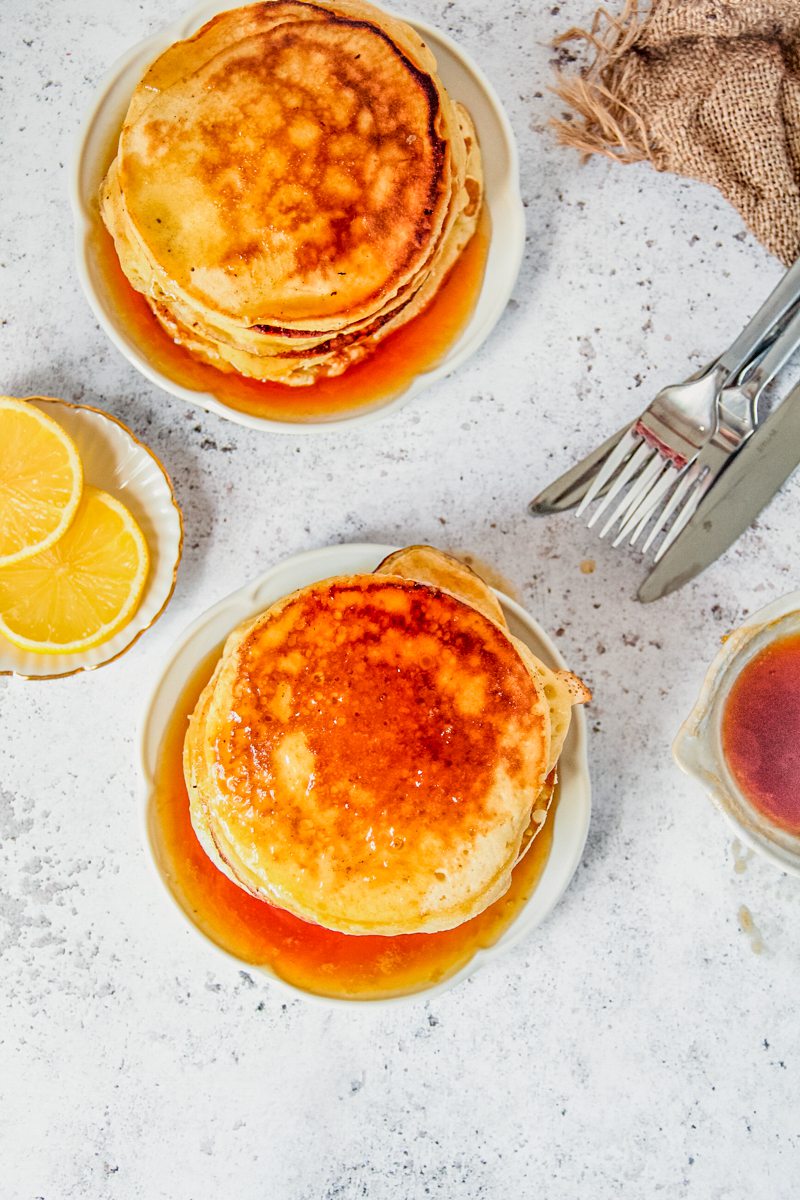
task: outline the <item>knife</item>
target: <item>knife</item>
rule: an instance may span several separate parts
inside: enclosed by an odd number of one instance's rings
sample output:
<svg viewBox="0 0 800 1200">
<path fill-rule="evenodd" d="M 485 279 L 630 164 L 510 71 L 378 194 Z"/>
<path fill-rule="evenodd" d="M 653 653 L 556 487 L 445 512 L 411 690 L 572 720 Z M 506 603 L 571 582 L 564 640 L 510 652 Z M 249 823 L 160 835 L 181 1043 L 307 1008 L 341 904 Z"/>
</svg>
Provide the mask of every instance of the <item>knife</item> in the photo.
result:
<svg viewBox="0 0 800 1200">
<path fill-rule="evenodd" d="M 800 384 L 798 384 L 734 455 L 720 477 L 701 502 L 686 527 L 675 540 L 640 587 L 637 598 L 644 603 L 649 603 L 676 590 L 700 573 L 720 556 L 749 526 L 800 463 Z"/>
<path fill-rule="evenodd" d="M 530 503 L 527 510 L 533 515 L 545 515 L 566 510 L 578 504 L 585 494 L 603 463 L 629 428 L 629 423 L 616 433 L 542 491 Z"/>
</svg>

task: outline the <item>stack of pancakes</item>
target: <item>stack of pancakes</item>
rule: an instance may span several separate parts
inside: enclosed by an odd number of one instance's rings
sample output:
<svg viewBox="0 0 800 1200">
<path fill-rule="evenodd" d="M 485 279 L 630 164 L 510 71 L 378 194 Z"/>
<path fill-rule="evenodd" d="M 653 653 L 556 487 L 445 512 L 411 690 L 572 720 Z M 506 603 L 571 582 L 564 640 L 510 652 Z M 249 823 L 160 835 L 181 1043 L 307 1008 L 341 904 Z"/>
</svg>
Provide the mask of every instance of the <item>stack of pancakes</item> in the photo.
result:
<svg viewBox="0 0 800 1200">
<path fill-rule="evenodd" d="M 556 765 L 567 733 L 573 704 L 590 698 L 583 684 L 568 672 L 550 670 L 510 633 L 495 594 L 468 567 L 430 547 L 412 547 L 389 556 L 374 573 L 330 579 L 296 591 L 233 632 L 190 720 L 183 753 L 193 827 L 208 856 L 232 881 L 255 896 L 317 924 L 349 934 L 406 934 L 450 929 L 478 914 L 507 890 L 515 863 L 547 819 Z"/>
<path fill-rule="evenodd" d="M 370 353 L 381 339 L 416 316 L 431 301 L 476 228 L 482 197 L 481 160 L 473 126 L 466 109 L 451 100 L 436 73 L 436 60 L 412 28 L 359 0 L 277 0 L 224 12 L 156 60 L 133 93 L 114 160 L 101 187 L 101 211 L 128 281 L 143 295 L 168 335 L 201 361 L 254 378 L 301 386 L 340 373 Z"/>
</svg>

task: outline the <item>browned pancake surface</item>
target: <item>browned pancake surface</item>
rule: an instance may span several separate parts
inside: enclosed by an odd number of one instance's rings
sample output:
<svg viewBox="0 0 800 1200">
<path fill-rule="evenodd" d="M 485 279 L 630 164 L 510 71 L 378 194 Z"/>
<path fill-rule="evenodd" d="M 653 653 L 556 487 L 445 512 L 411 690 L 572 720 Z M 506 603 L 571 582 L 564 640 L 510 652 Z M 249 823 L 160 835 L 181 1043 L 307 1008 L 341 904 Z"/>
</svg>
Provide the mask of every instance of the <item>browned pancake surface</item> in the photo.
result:
<svg viewBox="0 0 800 1200">
<path fill-rule="evenodd" d="M 224 864 L 245 887 L 321 924 L 354 932 L 400 932 L 452 926 L 480 910 L 504 889 L 547 766 L 549 719 L 544 697 L 501 628 L 448 593 L 395 577 L 364 576 L 331 581 L 305 589 L 252 624 L 227 650 L 212 689 L 193 718 L 199 753 L 190 746 L 188 763 L 200 821 Z"/>
<path fill-rule="evenodd" d="M 237 11 L 248 15 L 242 34 L 187 76 L 171 79 L 124 128 L 120 147 L 119 174 L 129 215 L 151 256 L 185 292 L 210 309 L 245 322 L 275 325 L 361 311 L 391 292 L 423 262 L 443 217 L 446 148 L 438 127 L 439 98 L 434 84 L 377 25 L 306 4 L 266 4 Z"/>
</svg>

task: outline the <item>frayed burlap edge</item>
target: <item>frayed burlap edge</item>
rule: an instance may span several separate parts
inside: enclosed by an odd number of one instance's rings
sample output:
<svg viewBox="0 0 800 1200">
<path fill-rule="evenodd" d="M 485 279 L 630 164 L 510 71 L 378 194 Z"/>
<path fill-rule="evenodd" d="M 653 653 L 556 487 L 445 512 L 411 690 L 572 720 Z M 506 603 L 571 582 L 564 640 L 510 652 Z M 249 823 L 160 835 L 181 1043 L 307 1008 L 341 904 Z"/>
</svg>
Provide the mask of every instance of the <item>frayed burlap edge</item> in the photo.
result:
<svg viewBox="0 0 800 1200">
<path fill-rule="evenodd" d="M 584 42 L 594 50 L 594 57 L 581 75 L 560 80 L 552 89 L 574 115 L 571 119 L 551 118 L 550 123 L 560 143 L 578 150 L 584 159 L 593 154 L 601 154 L 621 163 L 632 163 L 647 160 L 659 167 L 657 151 L 650 140 L 643 120 L 620 96 L 625 93 L 626 55 L 638 40 L 649 14 L 637 0 L 627 0 L 622 14 L 616 18 L 602 6 L 597 9 L 590 29 L 573 27 L 554 40 L 555 47 L 574 41 Z"/>
</svg>

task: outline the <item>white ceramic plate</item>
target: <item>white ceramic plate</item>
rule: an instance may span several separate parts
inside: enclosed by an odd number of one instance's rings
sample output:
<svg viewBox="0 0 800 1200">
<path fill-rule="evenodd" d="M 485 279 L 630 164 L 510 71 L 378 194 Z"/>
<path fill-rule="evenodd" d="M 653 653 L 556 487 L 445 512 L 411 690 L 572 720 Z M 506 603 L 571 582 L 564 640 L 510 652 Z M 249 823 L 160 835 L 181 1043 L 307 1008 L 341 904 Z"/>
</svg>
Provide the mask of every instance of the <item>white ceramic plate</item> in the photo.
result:
<svg viewBox="0 0 800 1200">
<path fill-rule="evenodd" d="M 192 10 L 178 21 L 134 47 L 114 65 L 99 86 L 79 136 L 71 182 L 78 270 L 83 288 L 100 325 L 124 356 L 146 377 L 169 393 L 245 426 L 287 433 L 329 431 L 333 424 L 366 422 L 400 407 L 432 383 L 453 371 L 480 347 L 497 323 L 512 293 L 522 259 L 525 237 L 524 212 L 520 196 L 518 158 L 513 131 L 496 92 L 476 64 L 446 35 L 418 21 L 409 21 L 436 54 L 441 78 L 453 97 L 466 105 L 473 118 L 481 146 L 485 175 L 485 197 L 491 221 L 492 233 L 483 286 L 471 319 L 439 365 L 421 375 L 399 396 L 372 406 L 294 422 L 255 416 L 235 410 L 210 393 L 191 390 L 154 367 L 149 360 L 147 348 L 121 318 L 108 291 L 94 248 L 93 232 L 100 220 L 97 199 L 100 185 L 116 151 L 117 140 L 132 93 L 150 63 L 171 44 L 192 34 L 214 15 L 236 5 L 212 0 Z"/>
<path fill-rule="evenodd" d="M 152 810 L 160 746 L 180 695 L 201 661 L 241 622 L 296 589 L 325 578 L 344 574 L 369 572 L 399 547 L 362 543 L 333 546 L 305 553 L 282 562 L 257 580 L 237 590 L 203 614 L 190 626 L 167 662 L 144 713 L 140 743 L 142 776 L 141 801 L 149 856 L 171 902 L 208 945 L 241 968 L 243 962 L 217 945 L 195 924 L 161 871 L 154 843 Z M 492 947 L 477 952 L 471 961 L 450 978 L 423 991 L 384 1000 L 336 1000 L 309 994 L 283 981 L 266 968 L 245 963 L 249 970 L 259 970 L 290 993 L 328 1004 L 389 1004 L 446 990 L 515 944 L 544 921 L 565 891 L 580 862 L 588 830 L 591 808 L 585 718 L 578 707 L 559 763 L 560 797 L 555 816 L 553 844 L 547 864 L 534 892 L 511 925 Z M 566 666 L 549 637 L 518 603 L 498 592 L 511 632 L 525 642 L 544 661 L 557 668 Z"/>
<path fill-rule="evenodd" d="M 182 551 L 183 533 L 182 517 L 166 471 L 150 450 L 135 438 L 131 431 L 114 417 L 90 406 L 75 405 L 59 399 L 31 398 L 31 402 L 58 421 L 76 443 L 82 460 L 86 482 L 115 495 L 131 510 L 147 540 L 151 561 L 149 574 L 140 606 L 131 621 L 109 640 L 82 653 L 41 655 L 21 650 L 0 636 L 0 675 L 9 674 L 31 679 L 53 679 L 105 665 L 122 655 L 160 616 L 172 595 Z"/>
</svg>

